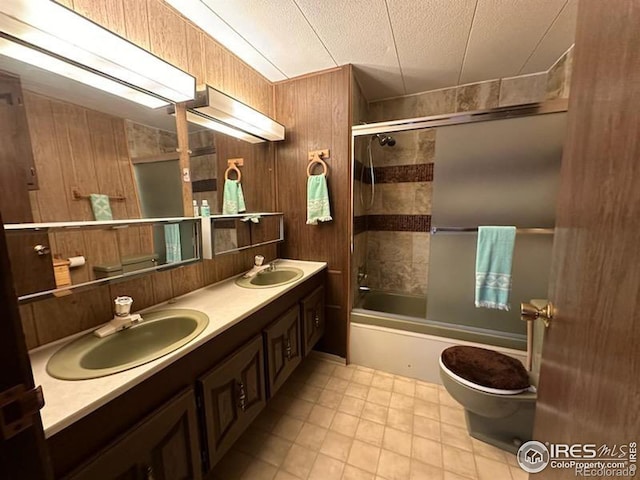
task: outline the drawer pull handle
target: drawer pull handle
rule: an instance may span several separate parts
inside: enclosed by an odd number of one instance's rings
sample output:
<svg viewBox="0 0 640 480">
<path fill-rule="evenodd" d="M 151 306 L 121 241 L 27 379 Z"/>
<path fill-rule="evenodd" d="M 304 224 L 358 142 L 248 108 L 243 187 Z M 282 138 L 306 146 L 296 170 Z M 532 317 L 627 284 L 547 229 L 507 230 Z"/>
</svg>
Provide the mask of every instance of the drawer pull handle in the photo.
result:
<svg viewBox="0 0 640 480">
<path fill-rule="evenodd" d="M 238 388 L 238 402 L 240 409 L 244 412 L 246 411 L 247 407 L 247 398 L 245 388 L 243 383 L 239 381 Z"/>
<path fill-rule="evenodd" d="M 154 474 L 153 470 L 151 466 L 145 466 L 145 480 L 155 480 Z"/>
<path fill-rule="evenodd" d="M 287 336 L 285 343 L 285 352 L 287 360 L 290 360 L 292 356 L 292 348 L 290 339 Z"/>
<path fill-rule="evenodd" d="M 315 327 L 318 328 L 320 327 L 320 317 L 318 312 L 316 312 L 314 317 Z"/>
</svg>

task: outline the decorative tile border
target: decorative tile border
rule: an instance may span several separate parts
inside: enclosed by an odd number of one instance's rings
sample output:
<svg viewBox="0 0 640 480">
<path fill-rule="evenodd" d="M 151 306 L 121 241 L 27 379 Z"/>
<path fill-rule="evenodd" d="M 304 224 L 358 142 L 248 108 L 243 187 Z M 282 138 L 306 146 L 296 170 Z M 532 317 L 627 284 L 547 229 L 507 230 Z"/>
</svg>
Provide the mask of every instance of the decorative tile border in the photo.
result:
<svg viewBox="0 0 640 480">
<path fill-rule="evenodd" d="M 431 225 L 431 215 L 367 215 L 354 217 L 354 235 L 367 231 L 395 231 L 418 232 L 429 232 Z"/>
<path fill-rule="evenodd" d="M 381 167 L 375 167 L 375 177 L 376 183 L 400 183 L 433 181 L 434 163 L 426 163 L 424 164 L 418 164 L 400 165 Z M 360 181 L 362 171 L 364 170 L 362 177 L 364 183 L 371 184 L 371 177 L 369 168 L 356 160 L 354 168 L 355 180 Z"/>
<path fill-rule="evenodd" d="M 217 179 L 213 178 L 211 179 L 198 180 L 192 182 L 192 192 L 195 193 L 217 191 Z"/>
</svg>

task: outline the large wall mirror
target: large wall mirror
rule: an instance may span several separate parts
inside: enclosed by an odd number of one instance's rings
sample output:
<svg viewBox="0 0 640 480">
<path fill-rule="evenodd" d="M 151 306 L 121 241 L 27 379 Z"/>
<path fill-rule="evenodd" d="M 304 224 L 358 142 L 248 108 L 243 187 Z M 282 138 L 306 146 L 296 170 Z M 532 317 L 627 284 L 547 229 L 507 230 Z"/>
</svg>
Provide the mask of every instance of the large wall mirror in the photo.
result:
<svg viewBox="0 0 640 480">
<path fill-rule="evenodd" d="M 0 211 L 5 224 L 12 224 L 178 217 L 191 216 L 183 194 L 183 172 L 180 166 L 176 117 L 168 113 L 167 108 L 153 109 L 0 54 Z M 187 262 L 199 258 L 192 222 L 164 224 L 86 230 L 52 229 L 7 232 L 17 294 L 23 295 L 81 284 L 166 264 Z M 247 211 L 273 211 L 273 148 L 267 143 L 252 145 L 194 124 L 188 124 L 191 193 L 200 206 L 207 199 L 212 214 L 221 213 L 224 173 L 229 158 L 243 158 L 250 167 L 242 182 Z"/>
</svg>

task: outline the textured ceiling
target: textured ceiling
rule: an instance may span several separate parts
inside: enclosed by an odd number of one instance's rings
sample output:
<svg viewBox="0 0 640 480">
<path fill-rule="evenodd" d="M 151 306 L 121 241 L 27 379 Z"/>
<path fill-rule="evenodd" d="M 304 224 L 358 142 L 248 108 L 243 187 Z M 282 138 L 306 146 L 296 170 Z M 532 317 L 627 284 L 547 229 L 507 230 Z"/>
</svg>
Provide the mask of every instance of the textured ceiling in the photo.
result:
<svg viewBox="0 0 640 480">
<path fill-rule="evenodd" d="M 371 100 L 390 97 L 485 80 L 547 70 L 573 43 L 577 5 L 577 0 L 223 0 L 167 0 L 171 5 L 270 80 L 278 81 L 315 71 L 349 63 L 357 67 L 358 77 L 366 97 Z"/>
</svg>

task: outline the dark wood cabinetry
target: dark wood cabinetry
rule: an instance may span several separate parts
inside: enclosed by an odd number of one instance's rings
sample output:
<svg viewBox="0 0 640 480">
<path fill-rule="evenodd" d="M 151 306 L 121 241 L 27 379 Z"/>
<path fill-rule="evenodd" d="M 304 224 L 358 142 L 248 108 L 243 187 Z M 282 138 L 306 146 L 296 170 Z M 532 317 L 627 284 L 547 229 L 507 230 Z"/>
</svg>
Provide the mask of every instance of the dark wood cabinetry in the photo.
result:
<svg viewBox="0 0 640 480">
<path fill-rule="evenodd" d="M 269 391 L 271 397 L 275 394 L 293 371 L 300 364 L 302 357 L 302 352 L 300 344 L 300 318 L 298 305 L 297 304 L 276 320 L 265 330 L 264 335 L 267 353 L 268 373 Z"/>
<path fill-rule="evenodd" d="M 119 440 L 103 451 L 92 461 L 66 478 L 70 480 L 161 480 L 197 480 L 202 478 L 195 397 L 192 389 L 172 400 L 127 433 Z"/>
<path fill-rule="evenodd" d="M 32 223 L 33 219 L 28 190 L 38 188 L 26 114 L 22 98 L 22 92 L 19 78 L 0 72 L 0 211 L 4 223 Z M 45 291 L 55 288 L 55 282 L 48 235 L 41 233 L 18 233 L 8 232 L 7 240 L 15 289 L 18 296 L 24 295 L 38 291 Z M 40 244 L 44 249 L 34 250 Z"/>
<path fill-rule="evenodd" d="M 222 457 L 266 405 L 266 397 L 263 347 L 262 338 L 258 335 L 228 359 L 199 379 L 198 383 L 201 395 L 208 448 L 208 462 L 211 467 Z"/>
<path fill-rule="evenodd" d="M 324 334 L 325 328 L 325 291 L 324 287 L 320 286 L 309 295 L 303 299 L 301 303 L 302 315 L 303 352 L 305 357 L 310 353 L 314 346 Z"/>
</svg>

